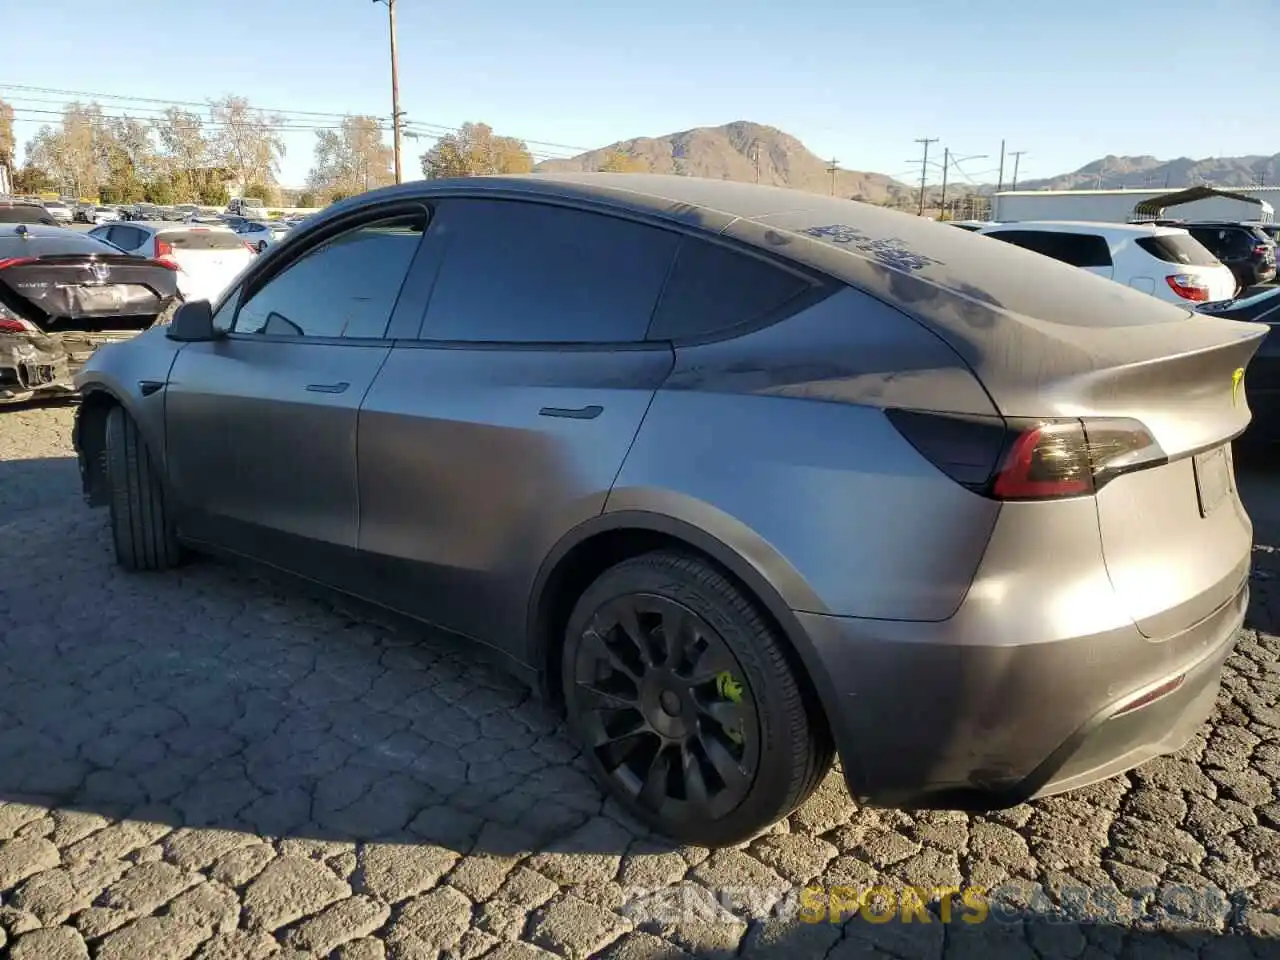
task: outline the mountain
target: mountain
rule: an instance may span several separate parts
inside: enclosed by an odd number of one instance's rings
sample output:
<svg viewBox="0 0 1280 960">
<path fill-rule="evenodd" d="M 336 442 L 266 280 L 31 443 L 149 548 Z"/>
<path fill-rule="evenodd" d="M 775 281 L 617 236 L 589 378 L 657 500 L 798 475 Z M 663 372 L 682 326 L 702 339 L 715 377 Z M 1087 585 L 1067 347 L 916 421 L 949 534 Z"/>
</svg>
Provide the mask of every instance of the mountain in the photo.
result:
<svg viewBox="0 0 1280 960">
<path fill-rule="evenodd" d="M 1107 156 L 1089 163 L 1075 171 L 1048 178 L 1018 181 L 1018 189 L 1041 190 L 1140 188 L 1178 188 L 1205 183 L 1225 188 L 1265 185 L 1280 185 L 1280 153 L 1272 156 L 1211 157 L 1199 160 L 1183 157 L 1165 162 L 1151 156 Z"/>
<path fill-rule="evenodd" d="M 738 121 L 715 127 L 701 127 L 657 137 L 643 137 L 622 141 L 567 159 L 553 159 L 537 164 L 536 172 L 593 172 L 620 153 L 629 156 L 628 165 L 639 171 L 751 182 L 757 179 L 757 156 L 759 158 L 759 182 L 824 194 L 832 192 L 830 161 L 817 157 L 797 139 L 776 128 L 747 121 Z M 905 203 L 914 195 L 911 187 L 880 173 L 840 170 L 836 172 L 835 192 L 840 196 L 880 203 Z"/>
</svg>

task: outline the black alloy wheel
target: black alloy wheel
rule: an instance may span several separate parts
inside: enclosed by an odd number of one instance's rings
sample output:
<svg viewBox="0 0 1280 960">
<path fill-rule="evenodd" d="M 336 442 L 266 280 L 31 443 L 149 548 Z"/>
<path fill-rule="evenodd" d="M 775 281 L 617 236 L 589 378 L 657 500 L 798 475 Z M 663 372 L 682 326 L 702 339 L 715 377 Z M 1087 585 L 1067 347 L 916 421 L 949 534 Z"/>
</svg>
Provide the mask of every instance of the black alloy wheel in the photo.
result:
<svg viewBox="0 0 1280 960">
<path fill-rule="evenodd" d="M 666 597 L 634 594 L 616 599 L 600 608 L 583 634 L 575 666 L 575 692 L 583 706 L 580 715 L 597 757 L 622 790 L 664 821 L 718 819 L 739 805 L 750 789 L 759 768 L 759 732 L 755 699 L 739 663 L 718 633 L 690 609 Z"/>
<path fill-rule="evenodd" d="M 580 597 L 567 625 L 560 671 L 567 719 L 594 775 L 628 813 L 654 830 L 682 842 L 723 847 L 744 841 L 784 817 L 812 793 L 830 768 L 833 752 L 825 720 L 806 700 L 782 638 L 747 595 L 718 568 L 697 557 L 660 551 L 628 559 L 605 571 Z"/>
</svg>

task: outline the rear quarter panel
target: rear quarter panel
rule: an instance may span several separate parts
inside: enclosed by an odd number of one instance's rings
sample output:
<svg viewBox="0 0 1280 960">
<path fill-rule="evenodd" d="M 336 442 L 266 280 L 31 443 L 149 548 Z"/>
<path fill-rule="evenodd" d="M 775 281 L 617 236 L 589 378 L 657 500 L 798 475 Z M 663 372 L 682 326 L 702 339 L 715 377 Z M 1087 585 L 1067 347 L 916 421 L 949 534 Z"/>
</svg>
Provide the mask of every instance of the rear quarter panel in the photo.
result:
<svg viewBox="0 0 1280 960">
<path fill-rule="evenodd" d="M 905 407 L 993 415 L 995 410 L 968 369 L 938 338 L 893 308 L 850 289 L 781 323 L 732 340 L 677 349 L 677 367 L 655 398 L 606 505 L 606 509 L 658 512 L 693 524 L 732 548 L 771 582 L 793 610 L 874 618 L 940 620 L 953 614 L 967 591 L 997 516 L 998 506 L 964 489 L 932 466 L 887 422 L 884 407 Z"/>
</svg>

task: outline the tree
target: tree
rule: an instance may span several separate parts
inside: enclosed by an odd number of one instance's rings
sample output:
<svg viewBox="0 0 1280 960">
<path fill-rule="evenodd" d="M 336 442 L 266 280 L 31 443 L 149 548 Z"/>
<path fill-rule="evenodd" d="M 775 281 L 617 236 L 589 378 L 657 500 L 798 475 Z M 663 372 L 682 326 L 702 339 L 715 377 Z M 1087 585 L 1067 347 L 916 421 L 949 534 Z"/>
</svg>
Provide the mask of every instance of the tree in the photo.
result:
<svg viewBox="0 0 1280 960">
<path fill-rule="evenodd" d="M 210 150 L 200 115 L 171 107 L 164 112 L 164 118 L 153 123 L 162 151 L 159 161 L 171 178 L 177 195 L 181 201 L 190 201 L 198 195 L 196 182 L 197 172 L 210 165 Z"/>
<path fill-rule="evenodd" d="M 284 119 L 277 115 L 269 115 L 253 108 L 247 98 L 230 95 L 211 104 L 210 110 L 213 123 L 217 128 L 212 141 L 212 152 L 217 162 L 228 170 L 242 190 L 251 182 L 272 183 L 285 152 L 285 144 L 277 131 Z"/>
<path fill-rule="evenodd" d="M 369 116 L 352 116 L 344 118 L 340 131 L 324 130 L 318 131 L 315 149 L 315 163 L 308 177 L 310 188 L 319 193 L 330 194 L 337 192 L 352 194 L 394 183 L 393 150 L 383 142 L 383 131 L 376 118 Z"/>
<path fill-rule="evenodd" d="M 0 99 L 0 167 L 13 169 L 16 152 L 16 142 L 14 130 L 14 111 L 12 105 Z"/>
<path fill-rule="evenodd" d="M 168 206 L 178 202 L 176 190 L 172 180 L 166 176 L 151 180 L 145 185 L 144 198 L 147 202 L 163 206 Z"/>
<path fill-rule="evenodd" d="M 60 129 L 45 125 L 28 144 L 26 152 L 29 163 L 47 172 L 57 183 L 60 189 L 70 189 L 78 196 L 96 196 L 99 184 L 102 155 L 98 130 L 104 123 L 100 106 L 96 104 L 85 105 L 74 101 L 65 107 Z"/>
<path fill-rule="evenodd" d="M 301 208 L 307 208 L 316 207 L 320 205 L 316 194 L 309 189 L 301 192 L 297 195 L 294 205 Z"/>
<path fill-rule="evenodd" d="M 599 172 L 630 173 L 644 172 L 648 169 L 647 165 L 643 160 L 618 146 L 597 168 Z"/>
<path fill-rule="evenodd" d="M 423 175 L 430 179 L 498 174 L 529 173 L 533 166 L 533 158 L 525 142 L 513 137 L 496 136 L 488 125 L 481 123 L 464 123 L 456 133 L 443 136 L 421 158 Z"/>
<path fill-rule="evenodd" d="M 14 193 L 26 195 L 36 195 L 57 189 L 57 184 L 53 177 L 46 171 L 28 162 L 13 175 L 13 189 Z"/>
</svg>

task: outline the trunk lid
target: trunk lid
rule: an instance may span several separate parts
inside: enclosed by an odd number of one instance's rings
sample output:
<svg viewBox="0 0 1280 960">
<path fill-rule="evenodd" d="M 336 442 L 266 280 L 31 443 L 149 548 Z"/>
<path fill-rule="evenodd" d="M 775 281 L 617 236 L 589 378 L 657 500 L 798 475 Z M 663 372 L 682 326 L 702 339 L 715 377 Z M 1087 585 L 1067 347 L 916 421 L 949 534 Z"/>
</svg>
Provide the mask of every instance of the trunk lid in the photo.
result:
<svg viewBox="0 0 1280 960">
<path fill-rule="evenodd" d="M 66 330 L 94 330 L 121 327 L 140 329 L 149 324 L 171 300 L 176 288 L 176 280 L 172 271 L 155 263 L 126 255 L 92 255 L 47 255 L 13 262 L 0 272 L 0 302 L 50 334 Z"/>
</svg>

